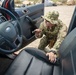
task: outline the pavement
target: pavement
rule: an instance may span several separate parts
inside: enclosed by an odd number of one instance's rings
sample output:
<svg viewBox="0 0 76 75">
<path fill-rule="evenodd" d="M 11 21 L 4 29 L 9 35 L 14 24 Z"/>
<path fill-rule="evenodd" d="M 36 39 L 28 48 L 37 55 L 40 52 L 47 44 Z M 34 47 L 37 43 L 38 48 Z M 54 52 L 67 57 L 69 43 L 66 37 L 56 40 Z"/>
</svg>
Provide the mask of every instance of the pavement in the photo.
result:
<svg viewBox="0 0 76 75">
<path fill-rule="evenodd" d="M 52 10 L 58 11 L 60 15 L 59 16 L 59 20 L 60 18 L 63 22 L 63 23 L 67 25 L 68 28 L 70 23 L 70 22 L 72 18 L 73 13 L 75 8 L 75 6 L 70 6 L 64 5 L 66 6 L 57 6 L 45 7 L 44 10 L 44 14 L 45 14 L 50 11 L 54 11 Z M 39 43 L 40 39 L 37 39 L 31 43 L 20 50 L 15 54 L 17 54 L 22 50 L 25 48 L 30 47 L 32 47 L 37 48 Z"/>
</svg>

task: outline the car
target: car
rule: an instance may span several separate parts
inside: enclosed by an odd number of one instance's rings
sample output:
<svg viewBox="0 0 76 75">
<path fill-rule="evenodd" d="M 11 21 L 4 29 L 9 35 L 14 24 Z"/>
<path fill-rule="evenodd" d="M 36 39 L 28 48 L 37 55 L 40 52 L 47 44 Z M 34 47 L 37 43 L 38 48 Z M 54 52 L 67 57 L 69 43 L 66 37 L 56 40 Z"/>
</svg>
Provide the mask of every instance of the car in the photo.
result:
<svg viewBox="0 0 76 75">
<path fill-rule="evenodd" d="M 58 5 L 54 2 L 50 0 L 45 0 L 45 7 L 52 6 L 56 6 Z"/>
<path fill-rule="evenodd" d="M 35 40 L 34 33 L 31 32 L 35 31 L 33 30 L 39 27 L 39 24 L 44 20 L 40 17 L 44 14 L 44 3 L 40 3 L 42 4 L 38 4 L 31 6 L 25 7 L 18 9 L 20 8 L 16 8 L 15 11 L 10 10 L 4 7 L 5 6 L 0 7 L 0 39 L 0 75 L 74 75 L 76 74 L 75 70 L 76 71 L 76 41 L 75 43 L 76 37 L 76 6 L 75 8 L 71 22 L 69 27 L 68 32 L 66 37 L 62 43 L 59 50 L 60 58 L 57 59 L 56 63 L 51 63 L 46 56 L 44 52 L 36 48 L 24 48 L 21 46 L 25 45 L 26 47 L 26 44 L 31 42 L 31 41 Z M 21 47 L 22 51 L 15 57 L 13 54 L 14 52 L 19 50 Z M 11 1 L 13 0 L 8 0 Z M 42 2 L 44 2 L 43 0 Z"/>
</svg>

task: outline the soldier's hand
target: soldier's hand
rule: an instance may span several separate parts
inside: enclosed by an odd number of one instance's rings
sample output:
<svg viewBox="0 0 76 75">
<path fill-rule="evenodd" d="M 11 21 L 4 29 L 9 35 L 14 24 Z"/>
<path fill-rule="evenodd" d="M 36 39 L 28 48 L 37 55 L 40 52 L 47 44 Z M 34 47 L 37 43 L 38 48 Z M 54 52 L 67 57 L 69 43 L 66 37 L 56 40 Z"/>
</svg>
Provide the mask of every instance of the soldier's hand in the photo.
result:
<svg viewBox="0 0 76 75">
<path fill-rule="evenodd" d="M 36 33 L 40 33 L 42 31 L 39 29 L 35 29 L 34 32 Z"/>
<path fill-rule="evenodd" d="M 52 52 L 48 52 L 50 53 L 46 53 L 46 56 L 48 56 L 50 61 L 50 62 L 55 63 L 56 61 L 57 55 Z"/>
<path fill-rule="evenodd" d="M 34 32 L 35 32 L 35 36 L 36 38 L 41 36 L 40 35 L 41 30 L 39 29 L 35 29 Z"/>
</svg>

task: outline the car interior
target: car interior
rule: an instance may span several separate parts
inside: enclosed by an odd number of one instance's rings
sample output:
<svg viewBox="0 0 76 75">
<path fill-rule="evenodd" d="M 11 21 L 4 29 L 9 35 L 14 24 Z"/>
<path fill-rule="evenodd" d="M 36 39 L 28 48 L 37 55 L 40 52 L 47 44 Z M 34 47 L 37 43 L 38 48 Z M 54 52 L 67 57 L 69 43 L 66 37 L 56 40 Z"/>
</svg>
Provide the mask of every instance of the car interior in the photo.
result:
<svg viewBox="0 0 76 75">
<path fill-rule="evenodd" d="M 20 46 L 22 46 L 23 42 L 23 41 L 27 43 L 29 42 L 30 43 L 32 39 L 33 41 L 34 35 L 35 34 L 31 32 L 35 31 L 33 30 L 39 27 L 39 24 L 44 20 L 40 17 L 45 13 L 43 13 L 44 3 L 36 5 L 27 7 L 22 9 L 18 9 L 14 11 L 19 15 L 19 18 L 14 14 L 10 11 L 7 9 L 3 7 L 0 7 L 1 16 L 0 31 L 0 75 L 75 75 L 76 73 L 76 62 L 75 64 L 76 58 L 76 41 L 75 43 L 76 37 L 76 24 L 75 26 L 76 20 L 76 6 L 71 20 L 69 27 L 67 35 L 63 41 L 59 49 L 59 54 L 60 56 L 55 63 L 51 63 L 46 56 L 44 52 L 38 49 L 30 47 L 31 48 L 26 48 L 19 53 L 14 59 L 11 59 L 11 57 L 8 57 L 8 55 L 18 50 L 19 50 Z M 5 16 L 9 16 L 10 16 L 11 20 L 7 20 L 9 19 Z M 7 14 L 4 16 L 1 14 Z"/>
<path fill-rule="evenodd" d="M 35 38 L 34 33 L 31 32 L 35 30 L 34 29 L 38 28 L 41 21 L 42 23 L 43 19 L 41 17 L 44 13 L 44 4 L 42 0 L 42 3 L 34 5 L 28 6 L 29 7 L 14 8 L 14 0 L 4 0 L 4 1 L 1 7 L 0 8 L 0 25 L 1 23 L 0 28 L 0 36 L 1 34 L 0 43 L 0 51 L 1 49 L 0 54 L 0 62 L 1 60 L 0 65 L 1 69 L 0 71 L 0 75 L 3 75 L 5 71 L 8 67 L 11 62 L 15 59 L 16 55 L 15 56 L 13 52 L 17 51 L 28 44 L 29 43 L 33 41 L 34 39 L 35 41 Z"/>
<path fill-rule="evenodd" d="M 49 58 L 45 56 L 45 53 L 35 48 L 26 48 L 21 52 L 10 66 L 5 75 L 18 75 L 16 74 L 21 75 L 75 75 L 76 73 L 76 62 L 75 64 L 76 58 L 75 59 L 76 55 L 76 41 L 75 43 L 76 37 L 76 27 L 72 25 L 75 25 L 76 15 L 76 7 L 71 21 L 73 23 L 71 24 L 70 22 L 70 25 L 74 27 L 68 29 L 71 29 L 67 31 L 70 31 L 70 34 L 69 32 L 63 41 L 59 49 L 59 53 L 60 57 L 59 60 L 58 58 L 56 63 L 49 63 L 51 62 L 47 59 Z"/>
<path fill-rule="evenodd" d="M 27 42 L 30 40 L 34 37 L 34 33 L 31 32 L 34 31 L 34 29 L 38 28 L 40 23 L 44 20 L 41 17 L 44 14 L 44 3 L 38 4 L 37 5 L 28 6 L 28 7 L 20 8 L 18 9 L 14 7 L 14 0 L 4 0 L 4 3 L 2 4 L 2 7 L 8 9 L 9 10 L 17 17 L 18 20 L 18 19 L 21 26 L 21 30 L 22 30 L 22 36 L 25 41 L 25 42 Z M 6 13 L 5 16 L 7 16 Z M 27 34 L 27 31 L 28 31 L 28 34 Z M 7 3 L 9 3 L 7 4 Z M 40 7 L 40 8 L 39 8 Z M 2 12 L 3 13 L 3 12 Z M 7 18 L 7 17 L 6 18 Z"/>
</svg>

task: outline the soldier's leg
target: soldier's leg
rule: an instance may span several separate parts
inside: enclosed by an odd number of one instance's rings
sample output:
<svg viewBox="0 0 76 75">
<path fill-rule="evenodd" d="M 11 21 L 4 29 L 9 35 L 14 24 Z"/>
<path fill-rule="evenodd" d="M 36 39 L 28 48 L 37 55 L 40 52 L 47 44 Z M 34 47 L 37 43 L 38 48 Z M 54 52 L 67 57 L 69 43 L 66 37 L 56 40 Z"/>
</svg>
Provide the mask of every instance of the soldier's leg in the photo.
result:
<svg viewBox="0 0 76 75">
<path fill-rule="evenodd" d="M 50 50 L 54 45 L 56 41 L 55 39 L 51 39 L 49 42 L 48 48 L 49 46 Z"/>
<path fill-rule="evenodd" d="M 48 39 L 44 36 L 40 41 L 38 48 L 38 49 L 42 50 L 46 49 L 45 48 L 48 44 Z"/>
<path fill-rule="evenodd" d="M 48 46 L 50 48 L 54 47 L 53 46 L 53 40 L 50 40 L 50 42 Z"/>
</svg>

